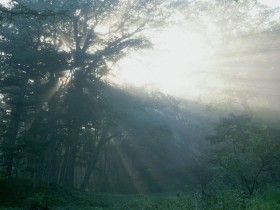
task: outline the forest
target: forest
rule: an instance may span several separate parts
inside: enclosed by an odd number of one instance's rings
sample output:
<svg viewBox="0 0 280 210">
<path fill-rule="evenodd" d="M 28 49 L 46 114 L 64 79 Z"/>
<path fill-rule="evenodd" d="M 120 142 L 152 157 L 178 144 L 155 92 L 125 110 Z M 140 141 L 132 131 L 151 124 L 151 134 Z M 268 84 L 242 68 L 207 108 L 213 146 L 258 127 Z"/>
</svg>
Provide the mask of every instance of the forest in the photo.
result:
<svg viewBox="0 0 280 210">
<path fill-rule="evenodd" d="M 154 210 L 275 210 L 280 209 L 280 12 L 280 4 L 268 0 L 9 0 L 0 2 L 0 210 Z"/>
</svg>

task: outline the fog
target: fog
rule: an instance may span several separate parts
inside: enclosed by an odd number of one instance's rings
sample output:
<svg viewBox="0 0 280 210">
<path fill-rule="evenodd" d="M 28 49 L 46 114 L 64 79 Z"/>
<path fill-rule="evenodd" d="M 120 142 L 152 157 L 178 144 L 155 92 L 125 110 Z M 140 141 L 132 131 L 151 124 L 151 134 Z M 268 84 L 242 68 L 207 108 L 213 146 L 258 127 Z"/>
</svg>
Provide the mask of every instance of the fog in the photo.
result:
<svg viewBox="0 0 280 210">
<path fill-rule="evenodd" d="M 233 0 L 140 0 L 15 0 L 0 2 L 0 179 L 0 208 L 27 209 L 121 209 L 183 209 L 279 209 L 280 163 L 280 58 L 280 6 L 277 1 Z"/>
</svg>

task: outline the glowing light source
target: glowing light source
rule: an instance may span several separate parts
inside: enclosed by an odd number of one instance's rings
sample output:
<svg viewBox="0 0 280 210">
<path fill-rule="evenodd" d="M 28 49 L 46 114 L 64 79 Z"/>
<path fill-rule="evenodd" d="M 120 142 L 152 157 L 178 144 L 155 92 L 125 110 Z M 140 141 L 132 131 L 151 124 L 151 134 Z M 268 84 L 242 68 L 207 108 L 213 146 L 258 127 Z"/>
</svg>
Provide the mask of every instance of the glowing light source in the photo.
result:
<svg viewBox="0 0 280 210">
<path fill-rule="evenodd" d="M 151 39 L 154 44 L 154 49 L 140 53 L 136 53 L 123 59 L 119 63 L 119 70 L 115 79 L 117 83 L 123 84 L 127 83 L 138 86 L 150 86 L 155 87 L 161 91 L 168 94 L 180 97 L 194 98 L 199 95 L 199 84 L 202 76 L 197 74 L 198 70 L 207 66 L 208 60 L 211 55 L 211 49 L 203 35 L 191 32 L 183 28 L 174 27 L 160 33 L 156 36 L 151 36 Z"/>
<path fill-rule="evenodd" d="M 68 69 L 67 71 L 62 71 L 58 73 L 59 80 L 59 84 L 62 85 L 67 85 L 70 81 L 71 77 L 71 73 Z"/>
<path fill-rule="evenodd" d="M 5 6 L 9 4 L 8 3 L 11 1 L 9 0 L 0 0 L 0 4 L 5 5 Z"/>
</svg>

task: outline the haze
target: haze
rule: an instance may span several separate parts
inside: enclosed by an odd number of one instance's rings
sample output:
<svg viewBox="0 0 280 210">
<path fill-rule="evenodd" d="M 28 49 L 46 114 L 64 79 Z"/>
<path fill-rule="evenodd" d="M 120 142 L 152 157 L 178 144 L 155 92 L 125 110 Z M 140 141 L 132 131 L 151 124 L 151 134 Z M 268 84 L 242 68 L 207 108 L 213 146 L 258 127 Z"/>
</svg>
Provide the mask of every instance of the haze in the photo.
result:
<svg viewBox="0 0 280 210">
<path fill-rule="evenodd" d="M 0 1 L 0 209 L 57 210 L 85 209 L 90 210 L 157 210 L 231 210 L 280 209 L 280 70 L 280 8 L 279 1 L 249 0 L 44 0 Z"/>
</svg>

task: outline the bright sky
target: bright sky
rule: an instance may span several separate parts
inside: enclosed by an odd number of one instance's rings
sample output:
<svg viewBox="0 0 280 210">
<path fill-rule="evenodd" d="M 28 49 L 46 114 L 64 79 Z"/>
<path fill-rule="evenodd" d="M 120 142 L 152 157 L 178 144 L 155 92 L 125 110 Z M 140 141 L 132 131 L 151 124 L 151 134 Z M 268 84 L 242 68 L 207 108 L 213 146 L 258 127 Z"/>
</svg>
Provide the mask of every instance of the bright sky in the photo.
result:
<svg viewBox="0 0 280 210">
<path fill-rule="evenodd" d="M 119 62 L 116 76 L 113 80 L 121 84 L 131 84 L 140 87 L 148 87 L 155 88 L 163 92 L 174 96 L 192 99 L 196 99 L 200 94 L 200 86 L 209 85 L 220 85 L 220 82 L 210 75 L 207 65 L 209 65 L 211 55 L 215 52 L 212 46 L 210 46 L 206 39 L 202 34 L 198 34 L 187 30 L 181 27 L 173 27 L 160 33 L 156 36 L 152 35 L 152 41 L 154 44 L 154 49 L 145 51 L 140 53 L 135 53 L 125 58 Z"/>
<path fill-rule="evenodd" d="M 0 3 L 5 5 L 6 4 L 11 0 L 0 0 Z"/>
<path fill-rule="evenodd" d="M 225 84 L 215 75 L 214 70 L 209 68 L 209 66 L 213 66 L 213 56 L 215 53 L 215 47 L 211 46 L 205 35 L 189 31 L 179 26 L 173 27 L 161 32 L 157 35 L 152 37 L 152 41 L 154 44 L 154 49 L 141 52 L 136 52 L 121 60 L 118 64 L 113 81 L 120 84 L 130 84 L 142 87 L 155 88 L 165 93 L 179 97 L 186 98 L 190 100 L 197 100 L 204 90 L 208 89 L 209 90 L 222 88 Z M 259 2 L 272 7 L 280 7 L 280 0 L 258 0 Z M 10 0 L 0 0 L 0 4 L 6 4 Z M 211 27 L 207 30 L 217 30 Z M 104 29 L 100 28 L 101 32 Z"/>
<path fill-rule="evenodd" d="M 280 7 L 280 0 L 258 0 L 259 2 L 268 6 L 275 7 Z"/>
<path fill-rule="evenodd" d="M 154 88 L 167 94 L 193 101 L 206 102 L 213 100 L 231 100 L 239 106 L 243 96 L 250 93 L 255 101 L 248 101 L 249 104 L 258 104 L 258 106 L 265 106 L 264 103 L 270 103 L 269 100 L 275 96 L 268 98 L 267 93 L 263 87 L 270 88 L 274 93 L 274 88 L 270 85 L 272 74 L 266 75 L 269 79 L 263 81 L 264 71 L 259 67 L 249 63 L 256 60 L 249 58 L 246 64 L 243 60 L 246 53 L 240 51 L 238 59 L 234 54 L 238 52 L 239 47 L 244 50 L 244 45 L 248 45 L 248 40 L 234 40 L 239 43 L 235 44 L 233 39 L 229 48 L 222 48 L 227 46 L 226 44 L 221 48 L 213 43 L 213 38 L 191 31 L 191 27 L 185 28 L 178 26 L 174 27 L 161 32 L 157 35 L 152 36 L 152 41 L 154 44 L 154 49 L 145 51 L 141 53 L 135 53 L 121 60 L 118 64 L 118 69 L 115 74 L 114 81 L 120 84 L 130 84 L 149 89 Z M 269 1 L 261 0 L 262 2 L 274 7 L 280 4 L 280 0 Z M 218 34 L 218 29 L 212 26 L 210 21 L 208 30 L 213 31 L 214 34 Z M 256 81 L 262 87 L 263 93 L 257 93 L 258 86 L 256 85 Z M 251 50 L 256 50 L 256 44 L 252 43 L 247 47 Z M 272 55 L 265 54 L 264 59 L 273 59 Z M 258 69 L 257 74 L 250 75 L 253 69 Z M 259 42 L 255 36 L 251 42 Z M 231 93 L 226 93 L 229 89 Z M 271 42 L 276 40 L 267 40 Z M 233 74 L 228 78 L 229 74 Z M 255 80 L 257 76 L 259 80 Z M 230 57 L 231 51 L 233 53 Z"/>
<path fill-rule="evenodd" d="M 168 94 L 194 101 L 202 100 L 201 98 L 206 101 L 211 98 L 216 98 L 218 94 L 222 95 L 227 88 L 233 85 L 235 89 L 241 92 L 247 91 L 245 85 L 244 87 L 236 81 L 234 75 L 231 83 L 222 79 L 225 73 L 221 69 L 226 68 L 221 65 L 228 65 L 228 68 L 236 68 L 235 75 L 245 73 L 253 68 L 250 66 L 242 66 L 243 64 L 236 60 L 238 58 L 224 56 L 219 51 L 218 46 L 213 43 L 213 38 L 206 37 L 206 34 L 200 34 L 183 27 L 175 26 L 167 30 L 161 32 L 156 36 L 152 36 L 152 41 L 154 44 L 154 49 L 145 51 L 140 53 L 135 53 L 126 57 L 119 62 L 113 81 L 120 84 L 129 84 L 147 88 L 154 88 Z M 280 0 L 259 0 L 268 5 L 275 7 L 280 4 Z M 213 31 L 217 35 L 218 29 L 213 26 L 209 22 L 207 30 Z M 228 49 L 229 52 L 233 51 L 239 45 L 232 45 L 233 50 Z M 249 79 L 251 83 L 251 75 L 246 75 L 244 80 Z M 239 48 L 244 49 L 243 45 L 248 42 L 244 40 Z M 243 67 L 247 70 L 243 72 Z M 232 91 L 232 95 L 237 94 Z M 256 49 L 250 46 L 250 49 Z"/>
</svg>

